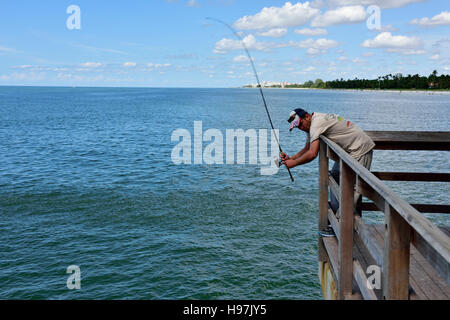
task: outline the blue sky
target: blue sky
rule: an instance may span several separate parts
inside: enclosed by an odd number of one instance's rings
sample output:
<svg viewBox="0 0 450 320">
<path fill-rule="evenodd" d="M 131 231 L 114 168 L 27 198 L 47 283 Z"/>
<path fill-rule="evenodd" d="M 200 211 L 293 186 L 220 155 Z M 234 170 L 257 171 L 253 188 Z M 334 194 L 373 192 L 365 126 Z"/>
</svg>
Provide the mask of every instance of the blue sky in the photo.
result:
<svg viewBox="0 0 450 320">
<path fill-rule="evenodd" d="M 241 35 L 249 48 L 262 81 L 303 82 L 316 79 L 331 80 L 338 78 L 372 78 L 391 73 L 428 75 L 435 69 L 440 73 L 450 74 L 450 6 L 448 0 L 315 0 L 308 2 L 285 1 L 181 0 L 131 0 L 127 1 L 79 0 L 27 1 L 2 1 L 0 13 L 0 85 L 110 86 L 147 87 L 233 87 L 256 82 L 244 52 L 228 29 L 204 18 L 213 17 L 231 24 Z M 71 15 L 65 11 L 71 4 L 80 7 L 80 29 L 69 29 L 66 23 Z M 378 29 L 372 11 L 366 10 L 372 5 L 380 10 Z"/>
</svg>

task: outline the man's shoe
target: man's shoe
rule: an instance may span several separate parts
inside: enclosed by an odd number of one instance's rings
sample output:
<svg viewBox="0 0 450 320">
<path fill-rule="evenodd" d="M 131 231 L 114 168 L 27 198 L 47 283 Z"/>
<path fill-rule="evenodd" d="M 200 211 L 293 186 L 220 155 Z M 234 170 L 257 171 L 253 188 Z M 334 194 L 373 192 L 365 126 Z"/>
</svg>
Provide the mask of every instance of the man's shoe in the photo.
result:
<svg viewBox="0 0 450 320">
<path fill-rule="evenodd" d="M 330 227 L 326 228 L 328 229 L 321 230 L 317 233 L 321 236 L 324 237 L 334 237 L 336 236 L 333 229 Z"/>
</svg>

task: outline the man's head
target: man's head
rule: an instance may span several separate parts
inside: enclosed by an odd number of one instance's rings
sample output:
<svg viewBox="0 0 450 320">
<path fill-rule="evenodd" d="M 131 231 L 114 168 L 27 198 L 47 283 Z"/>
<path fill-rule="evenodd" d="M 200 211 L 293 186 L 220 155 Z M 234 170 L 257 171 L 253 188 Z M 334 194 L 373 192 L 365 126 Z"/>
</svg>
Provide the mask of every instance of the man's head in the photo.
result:
<svg viewBox="0 0 450 320">
<path fill-rule="evenodd" d="M 295 127 L 296 127 L 303 131 L 308 132 L 309 132 L 310 127 L 312 118 L 310 114 L 303 109 L 299 108 L 295 109 L 295 110 L 291 111 L 288 121 L 290 124 L 290 131 Z"/>
</svg>

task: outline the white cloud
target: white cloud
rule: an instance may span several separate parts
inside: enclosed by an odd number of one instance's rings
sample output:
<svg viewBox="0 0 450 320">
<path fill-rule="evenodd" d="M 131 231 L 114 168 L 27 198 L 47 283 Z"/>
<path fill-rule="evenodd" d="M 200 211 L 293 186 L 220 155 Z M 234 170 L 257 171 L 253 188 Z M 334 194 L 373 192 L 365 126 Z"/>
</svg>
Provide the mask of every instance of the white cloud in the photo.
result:
<svg viewBox="0 0 450 320">
<path fill-rule="evenodd" d="M 359 63 L 363 64 L 367 62 L 367 60 L 361 59 L 357 57 L 357 58 L 352 59 L 352 62 L 355 63 Z"/>
<path fill-rule="evenodd" d="M 375 5 L 383 9 L 390 8 L 397 8 L 402 7 L 408 5 L 412 3 L 424 2 L 428 0 L 317 0 L 312 3 L 312 7 L 330 7 L 332 8 L 344 6 L 360 5 L 364 6 Z"/>
<path fill-rule="evenodd" d="M 183 53 L 181 54 L 170 54 L 166 56 L 166 58 L 171 59 L 197 59 L 198 57 L 198 55 L 194 53 Z"/>
<path fill-rule="evenodd" d="M 124 65 L 122 66 L 127 67 L 136 67 L 137 64 L 134 62 L 126 62 L 122 64 Z"/>
<path fill-rule="evenodd" d="M 287 29 L 285 28 L 275 28 L 264 32 L 261 32 L 257 33 L 257 35 L 267 37 L 275 37 L 277 38 L 285 36 L 287 33 Z"/>
<path fill-rule="evenodd" d="M 29 69 L 33 67 L 32 65 L 21 65 L 16 68 L 23 69 Z"/>
<path fill-rule="evenodd" d="M 17 52 L 17 50 L 12 48 L 4 47 L 0 46 L 0 53 L 4 52 L 5 53 L 13 53 Z"/>
<path fill-rule="evenodd" d="M 406 55 L 417 55 L 424 54 L 427 52 L 424 50 L 418 50 L 410 49 L 412 50 L 395 49 L 386 49 L 387 52 L 391 52 L 400 53 Z"/>
<path fill-rule="evenodd" d="M 168 63 L 164 64 L 157 64 L 149 63 L 148 62 L 147 67 L 152 68 L 157 68 L 155 69 L 163 68 L 167 68 L 171 66 L 172 65 Z"/>
<path fill-rule="evenodd" d="M 189 0 L 186 4 L 186 6 L 191 7 L 198 7 L 199 5 L 199 3 L 195 0 Z"/>
<path fill-rule="evenodd" d="M 30 65 L 22 65 L 18 66 L 15 66 L 10 68 L 17 69 L 27 70 L 33 72 L 44 72 L 42 71 L 54 72 L 67 71 L 68 69 L 68 67 L 77 67 L 80 65 L 74 65 L 66 67 L 61 67 L 55 66 L 57 67 L 48 66 L 44 66 L 34 65 L 36 66 Z M 86 70 L 88 69 L 84 69 L 82 70 Z"/>
<path fill-rule="evenodd" d="M 422 27 L 429 27 L 443 25 L 450 25 L 450 12 L 446 11 L 444 11 L 439 14 L 434 16 L 430 19 L 430 18 L 425 17 L 419 20 L 420 19 L 414 19 L 409 23 L 411 24 L 415 24 Z"/>
<path fill-rule="evenodd" d="M 370 31 L 379 32 L 379 33 L 384 32 L 394 32 L 398 31 L 398 29 L 394 27 L 390 24 L 386 25 L 381 27 L 377 29 L 377 28 L 370 29 Z"/>
<path fill-rule="evenodd" d="M 327 35 L 328 33 L 326 29 L 319 28 L 311 29 L 307 28 L 303 28 L 305 29 L 300 29 L 294 30 L 294 33 L 302 35 L 314 36 L 321 35 Z"/>
<path fill-rule="evenodd" d="M 83 49 L 90 51 L 99 52 L 115 53 L 117 54 L 126 55 L 127 53 L 125 52 L 113 49 L 105 48 L 100 48 L 86 45 L 80 44 L 70 44 L 70 46 Z"/>
<path fill-rule="evenodd" d="M 216 43 L 213 52 L 216 53 L 225 53 L 226 51 L 243 49 L 242 43 L 238 40 L 224 38 L 217 42 Z M 257 40 L 251 35 L 249 35 L 243 39 L 244 43 L 247 41 L 247 43 L 252 42 Z"/>
<path fill-rule="evenodd" d="M 383 32 L 378 35 L 373 39 L 365 40 L 361 45 L 362 47 L 371 48 L 384 48 L 388 52 L 396 52 L 409 55 L 410 54 L 422 54 L 426 52 L 420 48 L 424 47 L 423 46 L 422 40 L 416 37 L 398 36 L 394 36 L 389 32 Z"/>
<path fill-rule="evenodd" d="M 433 44 L 432 46 L 437 49 L 441 49 L 441 47 L 445 46 L 449 46 L 450 42 L 450 38 L 444 38 L 439 40 L 434 43 Z"/>
<path fill-rule="evenodd" d="M 97 68 L 101 66 L 102 66 L 102 64 L 97 62 L 84 62 L 86 63 L 82 63 L 81 66 L 87 68 Z"/>
<path fill-rule="evenodd" d="M 307 50 L 307 54 L 312 55 L 317 55 L 321 53 L 321 51 L 319 49 L 315 48 L 308 48 Z"/>
<path fill-rule="evenodd" d="M 237 29 L 250 30 L 259 29 L 282 28 L 303 25 L 320 12 L 319 10 L 311 7 L 309 2 L 292 4 L 287 1 L 283 7 L 265 7 L 258 13 L 252 16 L 245 16 L 237 20 L 234 25 Z"/>
<path fill-rule="evenodd" d="M 366 52 L 361 55 L 364 57 L 369 57 L 374 55 L 374 53 L 372 52 Z"/>
<path fill-rule="evenodd" d="M 327 71 L 330 73 L 331 72 L 333 72 L 337 70 L 337 68 L 332 66 L 333 67 L 329 67 Z"/>
<path fill-rule="evenodd" d="M 326 53 L 327 50 L 338 46 L 340 44 L 336 41 L 322 38 L 316 40 L 312 39 L 308 39 L 303 41 L 297 42 L 291 41 L 286 45 L 291 47 L 306 48 L 309 55 L 313 55 L 322 54 Z"/>
<path fill-rule="evenodd" d="M 315 70 L 316 70 L 316 68 L 312 66 L 310 66 L 304 69 L 301 69 L 297 71 L 291 72 L 293 75 L 307 75 L 311 72 Z"/>
<path fill-rule="evenodd" d="M 238 55 L 240 56 L 236 56 L 233 60 L 233 62 L 237 62 L 240 63 L 245 62 L 249 62 L 249 60 L 248 56 L 244 55 Z"/>
<path fill-rule="evenodd" d="M 440 56 L 439 54 L 436 54 L 432 56 L 429 58 L 432 60 L 439 60 Z"/>
<path fill-rule="evenodd" d="M 35 73 L 37 72 L 20 73 L 17 73 L 15 72 L 10 75 L 9 74 L 9 79 L 15 81 L 30 81 L 32 82 L 44 80 L 46 77 L 46 73 L 44 72 Z"/>
<path fill-rule="evenodd" d="M 364 21 L 366 18 L 366 9 L 362 6 L 346 6 L 331 10 L 327 11 L 322 15 L 317 16 L 311 21 L 311 26 L 316 27 L 324 27 L 332 25 L 344 24 L 357 23 Z"/>
<path fill-rule="evenodd" d="M 231 50 L 242 50 L 243 48 L 241 41 L 232 39 L 225 38 L 215 43 L 214 53 L 224 53 Z M 274 43 L 262 42 L 258 42 L 254 36 L 250 34 L 242 39 L 243 42 L 247 48 L 246 49 L 259 51 L 266 50 L 272 47 L 276 47 L 280 45 Z"/>
<path fill-rule="evenodd" d="M 265 51 L 274 48 L 281 48 L 292 47 L 308 49 L 307 53 L 311 55 L 322 54 L 326 53 L 326 50 L 332 48 L 336 47 L 340 44 L 336 41 L 322 38 L 320 39 L 309 39 L 297 42 L 293 41 L 285 42 L 258 42 L 253 35 L 249 35 L 243 39 L 243 41 L 248 49 L 255 50 Z M 227 39 L 225 38 L 216 43 L 214 53 L 219 53 L 221 54 L 231 50 L 243 50 L 242 44 L 239 40 Z"/>
<path fill-rule="evenodd" d="M 305 48 L 309 47 L 321 49 L 329 49 L 338 46 L 338 42 L 337 41 L 323 38 L 321 38 L 316 40 L 312 39 L 308 39 L 297 43 L 293 46 L 299 46 L 297 47 Z"/>
<path fill-rule="evenodd" d="M 446 61 L 450 61 L 450 39 L 448 38 L 443 38 L 433 43 L 432 46 L 431 55 L 432 53 L 433 57 L 437 55 L 439 56 L 439 60 Z"/>
</svg>

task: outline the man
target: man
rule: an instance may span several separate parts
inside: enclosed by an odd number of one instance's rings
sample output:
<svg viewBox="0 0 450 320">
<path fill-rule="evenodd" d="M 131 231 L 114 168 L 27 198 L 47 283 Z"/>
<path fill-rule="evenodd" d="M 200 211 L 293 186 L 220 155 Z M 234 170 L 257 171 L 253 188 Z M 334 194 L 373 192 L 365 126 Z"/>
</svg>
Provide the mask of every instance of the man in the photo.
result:
<svg viewBox="0 0 450 320">
<path fill-rule="evenodd" d="M 291 157 L 284 153 L 281 156 L 282 162 L 289 168 L 304 164 L 314 160 L 317 156 L 319 151 L 320 141 L 319 136 L 323 135 L 337 144 L 365 167 L 365 168 L 370 169 L 375 144 L 367 134 L 353 123 L 339 116 L 333 114 L 315 113 L 310 114 L 301 108 L 298 108 L 291 112 L 288 121 L 290 124 L 290 131 L 296 127 L 305 132 L 307 136 L 305 147 L 299 152 Z M 340 172 L 339 162 L 335 162 L 331 174 L 338 184 Z M 331 228 L 318 232 L 323 236 L 334 236 Z M 337 211 L 338 205 L 336 198 L 331 196 L 331 205 L 334 211 Z M 361 195 L 355 194 L 355 203 Z"/>
</svg>

